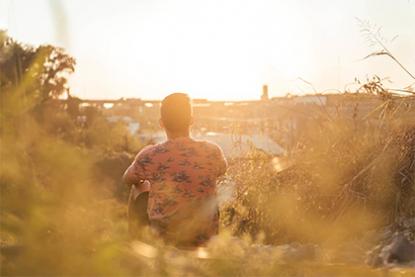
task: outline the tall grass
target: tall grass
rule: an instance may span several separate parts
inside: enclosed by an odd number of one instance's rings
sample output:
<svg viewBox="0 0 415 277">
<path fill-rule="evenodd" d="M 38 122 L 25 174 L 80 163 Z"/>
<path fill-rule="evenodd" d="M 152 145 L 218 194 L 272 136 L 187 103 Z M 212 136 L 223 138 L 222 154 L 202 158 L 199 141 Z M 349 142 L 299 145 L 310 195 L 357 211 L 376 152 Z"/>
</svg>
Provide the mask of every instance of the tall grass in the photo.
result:
<svg viewBox="0 0 415 277">
<path fill-rule="evenodd" d="M 280 162 L 261 152 L 254 151 L 243 159 L 233 161 L 221 186 L 233 186 L 235 192 L 222 206 L 222 233 L 207 246 L 207 254 L 183 252 L 164 245 L 155 238 L 147 237 L 146 244 L 130 244 L 127 237 L 125 210 L 125 190 L 117 180 L 121 175 L 124 166 L 115 169 L 114 164 L 129 164 L 128 154 L 123 158 L 103 159 L 102 152 L 95 147 L 79 146 L 49 132 L 27 113 L 3 119 L 1 137 L 1 200 L 2 274 L 13 275 L 204 275 L 212 276 L 231 275 L 319 276 L 326 274 L 333 276 L 377 276 L 381 274 L 361 266 L 323 266 L 323 262 L 353 261 L 362 264 L 365 252 L 376 243 L 376 230 L 386 225 L 414 216 L 414 143 L 413 122 L 395 114 L 372 125 L 365 121 L 343 118 L 331 120 L 317 119 L 303 133 L 286 169 L 277 168 Z M 288 244 L 294 242 L 319 246 L 312 263 L 302 260 L 285 260 L 282 249 L 264 245 Z"/>
<path fill-rule="evenodd" d="M 260 153 L 235 163 L 228 172 L 236 183 L 235 199 L 226 205 L 222 214 L 223 221 L 238 235 L 247 234 L 269 244 L 275 244 L 297 242 L 317 244 L 324 249 L 326 261 L 345 261 L 362 262 L 368 249 L 378 243 L 385 226 L 389 226 L 391 231 L 399 230 L 406 219 L 413 218 L 415 214 L 415 122 L 412 118 L 413 108 L 409 112 L 400 105 L 401 98 L 396 98 L 383 105 L 371 118 L 338 115 L 330 117 L 322 115 L 308 122 L 307 127 L 302 131 L 297 145 L 289 159 L 276 159 Z M 408 230 L 414 235 L 415 225 Z M 285 167 L 281 172 L 281 163 L 289 164 Z"/>
<path fill-rule="evenodd" d="M 222 226 L 220 235 L 212 240 L 206 248 L 195 251 L 182 251 L 167 245 L 147 233 L 141 242 L 131 242 L 127 236 L 126 201 L 127 188 L 120 184 L 121 174 L 132 158 L 132 153 L 139 150 L 140 144 L 125 144 L 126 134 L 122 126 L 108 124 L 98 112 L 86 126 L 78 126 L 67 110 L 43 102 L 41 112 L 35 109 L 39 104 L 36 97 L 23 97 L 32 93 L 33 71 L 27 70 L 21 80 L 12 85 L 3 86 L 1 91 L 0 130 L 0 219 L 1 275 L 143 275 L 233 276 L 238 275 L 261 276 L 383 276 L 381 272 L 362 266 L 364 252 L 377 242 L 378 229 L 388 225 L 399 228 L 401 220 L 415 216 L 415 139 L 413 118 L 404 111 L 414 111 L 400 103 L 401 99 L 386 99 L 385 105 L 367 118 L 324 116 L 314 117 L 301 132 L 297 145 L 288 160 L 277 160 L 262 152 L 254 151 L 242 159 L 233 160 L 219 190 L 226 193 L 221 210 Z M 275 245 L 295 243 L 309 246 L 287 256 L 287 248 Z M 353 261 L 354 265 L 337 265 L 326 263 Z"/>
</svg>

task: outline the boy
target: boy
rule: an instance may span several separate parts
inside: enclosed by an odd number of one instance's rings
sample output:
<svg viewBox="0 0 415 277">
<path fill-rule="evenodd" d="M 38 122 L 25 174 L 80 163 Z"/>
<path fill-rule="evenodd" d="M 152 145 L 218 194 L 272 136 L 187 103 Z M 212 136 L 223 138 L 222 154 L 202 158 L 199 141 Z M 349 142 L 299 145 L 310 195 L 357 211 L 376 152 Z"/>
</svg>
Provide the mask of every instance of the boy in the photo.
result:
<svg viewBox="0 0 415 277">
<path fill-rule="evenodd" d="M 227 167 L 227 163 L 222 151 L 217 145 L 204 141 L 198 141 L 190 138 L 190 127 L 193 122 L 191 100 L 185 93 L 173 93 L 162 101 L 160 111 L 161 115 L 160 124 L 167 136 L 167 141 L 156 145 L 146 147 L 138 153 L 134 161 L 123 175 L 124 183 L 137 185 L 138 191 L 149 191 L 147 211 L 151 227 L 157 231 L 167 242 L 182 246 L 197 246 L 202 245 L 218 232 L 218 224 L 219 218 L 216 195 L 216 184 L 217 178 L 225 173 Z"/>
</svg>

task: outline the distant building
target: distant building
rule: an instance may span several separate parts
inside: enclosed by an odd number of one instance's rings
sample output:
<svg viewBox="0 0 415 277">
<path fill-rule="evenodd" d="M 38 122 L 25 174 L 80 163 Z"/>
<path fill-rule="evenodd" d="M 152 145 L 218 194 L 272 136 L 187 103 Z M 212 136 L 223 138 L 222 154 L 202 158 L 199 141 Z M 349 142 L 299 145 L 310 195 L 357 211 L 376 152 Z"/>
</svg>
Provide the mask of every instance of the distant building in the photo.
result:
<svg viewBox="0 0 415 277">
<path fill-rule="evenodd" d="M 325 106 L 327 102 L 327 96 L 325 95 L 306 95 L 304 96 L 299 96 L 292 98 L 292 102 L 295 104 L 303 104 L 307 105 L 311 104 L 319 106 Z"/>
<path fill-rule="evenodd" d="M 263 101 L 267 101 L 269 100 L 268 85 L 266 85 L 266 84 L 262 86 L 262 91 L 261 100 Z"/>
</svg>

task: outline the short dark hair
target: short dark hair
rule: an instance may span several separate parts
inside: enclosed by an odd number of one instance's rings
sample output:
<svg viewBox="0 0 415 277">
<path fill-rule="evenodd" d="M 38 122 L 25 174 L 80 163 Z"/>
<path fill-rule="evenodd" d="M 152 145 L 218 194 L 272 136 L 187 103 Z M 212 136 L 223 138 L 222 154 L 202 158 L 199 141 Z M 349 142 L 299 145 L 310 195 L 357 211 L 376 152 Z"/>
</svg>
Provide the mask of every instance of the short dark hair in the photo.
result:
<svg viewBox="0 0 415 277">
<path fill-rule="evenodd" d="M 173 93 L 164 98 L 161 104 L 160 112 L 161 114 L 161 119 L 165 128 L 170 131 L 176 132 L 181 131 L 186 131 L 189 127 L 191 123 L 192 113 L 192 105 L 190 97 L 184 93 Z"/>
</svg>

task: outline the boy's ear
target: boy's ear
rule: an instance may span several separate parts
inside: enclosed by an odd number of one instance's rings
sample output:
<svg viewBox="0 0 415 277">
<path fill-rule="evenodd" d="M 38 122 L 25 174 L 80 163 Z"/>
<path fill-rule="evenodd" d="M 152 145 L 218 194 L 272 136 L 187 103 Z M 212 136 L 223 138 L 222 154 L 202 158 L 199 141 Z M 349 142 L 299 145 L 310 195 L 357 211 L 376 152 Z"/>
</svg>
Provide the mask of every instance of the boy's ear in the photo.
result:
<svg viewBox="0 0 415 277">
<path fill-rule="evenodd" d="M 162 119 L 160 117 L 159 122 L 159 124 L 162 129 L 165 129 Z"/>
</svg>

